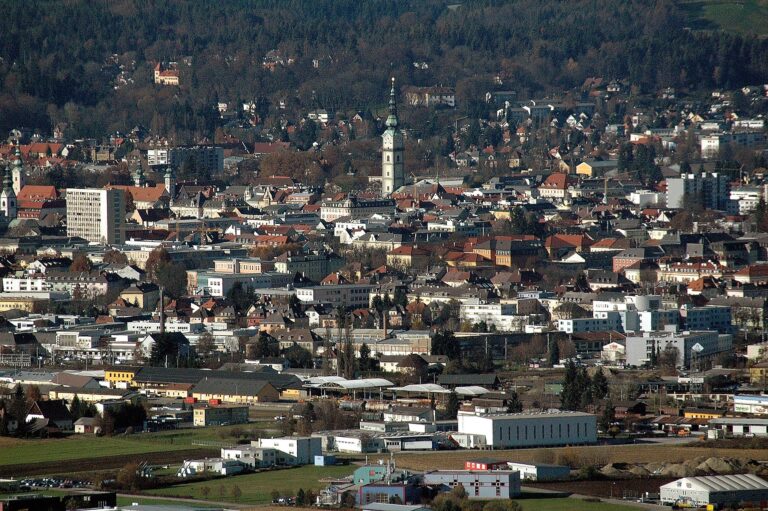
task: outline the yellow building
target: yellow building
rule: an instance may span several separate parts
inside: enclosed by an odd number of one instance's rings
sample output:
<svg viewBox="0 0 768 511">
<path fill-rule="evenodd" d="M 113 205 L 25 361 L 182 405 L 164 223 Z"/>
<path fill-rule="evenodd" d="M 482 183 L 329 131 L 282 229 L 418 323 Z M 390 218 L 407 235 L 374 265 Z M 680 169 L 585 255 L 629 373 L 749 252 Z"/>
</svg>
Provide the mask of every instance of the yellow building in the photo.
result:
<svg viewBox="0 0 768 511">
<path fill-rule="evenodd" d="M 157 285 L 150 283 L 142 283 L 132 285 L 121 292 L 120 297 L 128 303 L 140 308 L 145 311 L 150 311 L 155 310 L 159 299 L 159 289 Z"/>
<path fill-rule="evenodd" d="M 44 311 L 49 302 L 48 300 L 34 298 L 12 297 L 2 297 L 0 300 L 0 312 L 12 310 L 19 310 L 34 313 L 38 313 Z"/>
<path fill-rule="evenodd" d="M 576 174 L 588 177 L 603 177 L 607 172 L 618 168 L 618 160 L 608 160 L 606 161 L 589 161 L 583 162 L 576 166 Z"/>
<path fill-rule="evenodd" d="M 279 393 L 269 382 L 261 380 L 241 379 L 205 378 L 196 384 L 191 396 L 202 402 L 209 401 L 218 401 L 222 403 L 251 404 L 263 402 L 275 402 L 279 400 Z"/>
<path fill-rule="evenodd" d="M 750 375 L 750 382 L 752 385 L 765 386 L 768 384 L 768 362 L 762 362 L 754 365 L 749 369 Z"/>
<path fill-rule="evenodd" d="M 110 387 L 129 388 L 137 387 L 134 380 L 135 376 L 140 369 L 141 368 L 123 367 L 119 367 L 105 370 L 105 380 L 109 383 Z"/>
<path fill-rule="evenodd" d="M 697 419 L 712 419 L 719 418 L 723 416 L 723 411 L 716 410 L 702 409 L 688 409 L 684 411 L 684 418 Z"/>
</svg>

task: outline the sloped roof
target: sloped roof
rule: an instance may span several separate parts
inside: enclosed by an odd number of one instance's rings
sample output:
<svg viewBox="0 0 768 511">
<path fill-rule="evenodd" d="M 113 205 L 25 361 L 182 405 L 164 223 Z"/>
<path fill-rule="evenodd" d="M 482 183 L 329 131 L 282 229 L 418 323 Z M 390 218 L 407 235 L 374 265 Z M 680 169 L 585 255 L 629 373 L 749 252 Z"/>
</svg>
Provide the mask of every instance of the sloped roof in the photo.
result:
<svg viewBox="0 0 768 511">
<path fill-rule="evenodd" d="M 680 479 L 661 486 L 661 488 L 677 489 L 678 488 L 688 488 L 689 483 L 693 489 L 702 491 L 717 492 L 727 492 L 745 490 L 768 490 L 768 482 L 761 478 L 753 474 L 736 474 L 732 475 L 723 475 L 711 476 L 689 477 Z M 678 482 L 682 482 L 682 486 L 678 486 Z"/>
</svg>

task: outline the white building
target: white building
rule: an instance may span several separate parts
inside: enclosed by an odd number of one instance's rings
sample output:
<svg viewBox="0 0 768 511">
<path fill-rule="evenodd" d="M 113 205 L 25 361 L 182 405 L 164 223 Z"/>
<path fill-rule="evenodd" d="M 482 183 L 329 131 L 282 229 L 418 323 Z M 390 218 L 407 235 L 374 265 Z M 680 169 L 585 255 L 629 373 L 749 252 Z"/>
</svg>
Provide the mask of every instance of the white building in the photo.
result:
<svg viewBox="0 0 768 511">
<path fill-rule="evenodd" d="M 111 189 L 66 189 L 67 219 L 67 235 L 81 237 L 90 242 L 104 244 L 120 244 L 125 241 L 124 232 L 125 198 L 123 190 Z"/>
<path fill-rule="evenodd" d="M 471 434 L 485 436 L 485 445 L 494 448 L 505 448 L 591 444 L 597 441 L 596 415 L 578 412 L 554 412 L 503 414 L 480 414 L 460 412 L 458 416 L 458 434 Z"/>
<path fill-rule="evenodd" d="M 317 286 L 298 288 L 295 290 L 297 298 L 304 303 L 316 305 L 322 304 L 334 307 L 342 306 L 347 307 L 368 307 L 369 301 L 369 294 L 375 287 L 374 285 L 360 284 L 341 284 L 339 285 Z"/>
<path fill-rule="evenodd" d="M 768 415 L 768 396 L 762 395 L 734 395 L 734 413 L 743 413 L 753 415 Z"/>
<path fill-rule="evenodd" d="M 448 489 L 459 485 L 463 486 L 469 499 L 508 499 L 520 495 L 520 472 L 508 470 L 437 470 L 424 473 L 424 483 L 429 486 L 442 486 Z"/>
<path fill-rule="evenodd" d="M 460 320 L 474 324 L 485 322 L 490 328 L 492 324 L 498 331 L 519 331 L 524 322 L 525 318 L 515 315 L 517 311 L 517 304 L 509 303 L 473 303 L 467 302 L 460 305 Z"/>
<path fill-rule="evenodd" d="M 612 330 L 619 331 L 623 329 L 620 316 L 618 312 L 594 312 L 595 315 L 600 317 L 569 319 L 561 319 L 557 321 L 557 330 L 563 332 L 571 334 L 576 333 L 605 331 Z"/>
<path fill-rule="evenodd" d="M 221 458 L 228 460 L 236 460 L 251 468 L 264 468 L 273 466 L 277 464 L 278 454 L 278 450 L 271 448 L 263 448 L 250 445 L 240 445 L 221 449 Z"/>
<path fill-rule="evenodd" d="M 669 331 L 645 332 L 641 335 L 627 336 L 625 340 L 626 350 L 626 364 L 632 366 L 641 366 L 647 363 L 654 352 L 661 353 L 669 347 L 678 351 L 677 367 L 689 368 L 714 357 L 718 354 L 732 350 L 732 334 L 720 334 L 716 331 L 689 331 L 679 332 Z"/>
<path fill-rule="evenodd" d="M 740 474 L 736 475 L 727 475 L 692 477 L 687 477 L 673 481 L 660 487 L 660 499 L 662 504 L 669 505 L 678 505 L 686 507 L 704 507 L 710 504 L 719 509 L 725 507 L 735 506 L 739 508 L 752 507 L 744 503 L 754 503 L 756 507 L 760 507 L 760 503 L 768 500 L 768 482 L 753 474 Z"/>
<path fill-rule="evenodd" d="M 258 441 L 258 446 L 262 448 L 271 448 L 277 450 L 277 464 L 284 465 L 302 465 L 313 464 L 315 456 L 322 455 L 321 443 L 321 439 L 317 437 L 282 437 L 278 438 L 263 438 Z"/>
<path fill-rule="evenodd" d="M 567 466 L 548 464 L 534 464 L 514 462 L 508 462 L 509 470 L 518 471 L 520 474 L 520 478 L 527 481 L 547 481 L 563 479 L 567 479 L 570 475 L 570 468 Z"/>
</svg>

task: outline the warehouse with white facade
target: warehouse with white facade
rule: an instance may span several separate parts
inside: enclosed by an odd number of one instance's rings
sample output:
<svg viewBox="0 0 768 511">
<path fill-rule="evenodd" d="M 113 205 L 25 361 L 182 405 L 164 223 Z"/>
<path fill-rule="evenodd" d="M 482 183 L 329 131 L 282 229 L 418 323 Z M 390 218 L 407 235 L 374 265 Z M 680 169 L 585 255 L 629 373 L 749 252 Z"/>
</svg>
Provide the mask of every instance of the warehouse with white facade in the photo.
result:
<svg viewBox="0 0 768 511">
<path fill-rule="evenodd" d="M 484 500 L 495 499 L 507 499 L 518 496 L 521 492 L 519 472 L 508 470 L 438 470 L 424 473 L 424 483 L 428 486 L 438 487 L 438 489 L 449 490 L 458 485 L 462 485 L 469 499 L 480 499 Z"/>
<path fill-rule="evenodd" d="M 485 438 L 484 446 L 495 448 L 577 445 L 597 443 L 597 431 L 596 416 L 589 413 L 555 411 L 551 412 L 503 414 L 482 414 L 466 412 L 460 412 L 458 416 L 458 434 L 481 436 Z"/>
<path fill-rule="evenodd" d="M 750 507 L 746 504 L 752 503 L 758 505 L 762 502 L 768 500 L 768 482 L 753 474 L 741 474 L 737 475 L 725 475 L 682 478 L 664 485 L 660 487 L 661 504 L 691 507 L 703 507 L 711 504 L 718 508 L 728 506 L 739 506 Z"/>
</svg>

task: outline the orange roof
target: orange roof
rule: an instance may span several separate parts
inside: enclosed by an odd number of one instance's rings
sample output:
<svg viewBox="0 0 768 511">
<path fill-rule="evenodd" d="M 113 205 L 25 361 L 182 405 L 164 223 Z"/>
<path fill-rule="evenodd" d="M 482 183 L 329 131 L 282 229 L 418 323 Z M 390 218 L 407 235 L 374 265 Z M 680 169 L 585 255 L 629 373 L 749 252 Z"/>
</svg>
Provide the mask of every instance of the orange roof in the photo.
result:
<svg viewBox="0 0 768 511">
<path fill-rule="evenodd" d="M 548 176 L 540 186 L 540 187 L 544 188 L 565 190 L 567 187 L 567 180 L 568 176 L 566 174 L 557 172 L 559 173 L 554 173 Z"/>
<path fill-rule="evenodd" d="M 124 185 L 108 185 L 104 188 L 111 189 L 122 190 L 127 193 L 130 193 L 135 202 L 154 202 L 159 200 L 164 194 L 166 190 L 164 184 L 159 184 L 153 187 L 140 187 Z"/>
<path fill-rule="evenodd" d="M 768 276 L 768 264 L 756 264 L 745 267 L 741 269 L 734 274 L 737 276 L 762 277 Z"/>
<path fill-rule="evenodd" d="M 398 247 L 389 252 L 389 254 L 394 255 L 412 256 L 416 256 L 420 255 L 424 256 L 429 254 L 429 252 L 423 249 L 417 247 L 404 245 L 399 247 Z"/>
<path fill-rule="evenodd" d="M 55 186 L 35 185 L 25 185 L 19 192 L 17 199 L 22 200 L 28 199 L 33 200 L 50 199 L 48 200 L 58 199 L 59 194 Z"/>
</svg>

